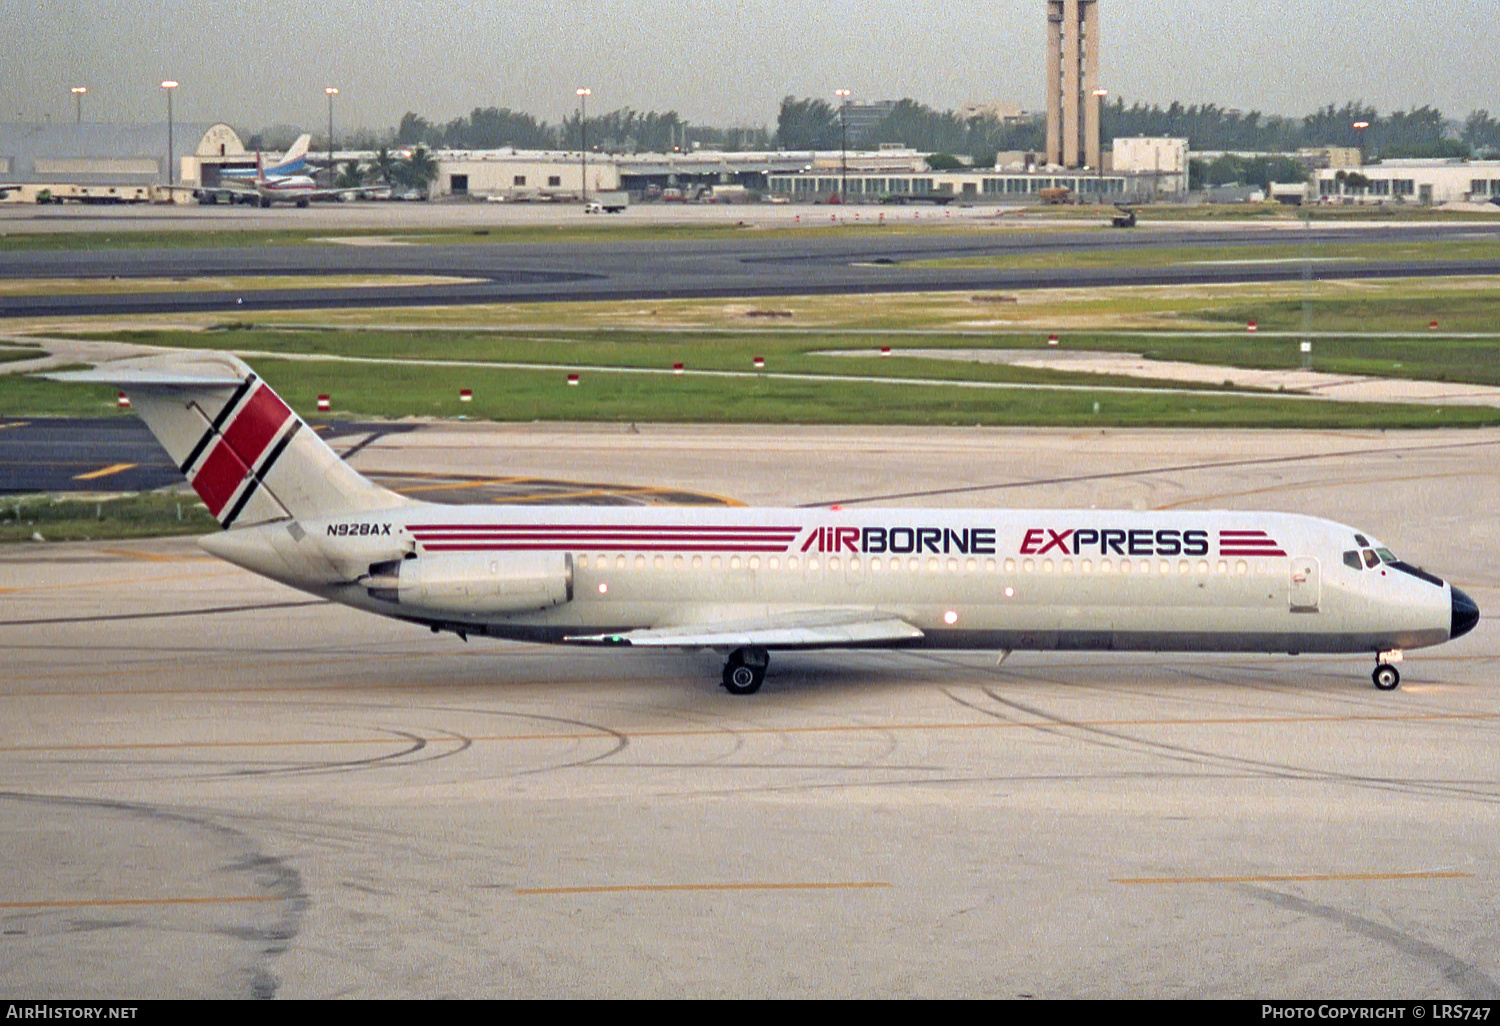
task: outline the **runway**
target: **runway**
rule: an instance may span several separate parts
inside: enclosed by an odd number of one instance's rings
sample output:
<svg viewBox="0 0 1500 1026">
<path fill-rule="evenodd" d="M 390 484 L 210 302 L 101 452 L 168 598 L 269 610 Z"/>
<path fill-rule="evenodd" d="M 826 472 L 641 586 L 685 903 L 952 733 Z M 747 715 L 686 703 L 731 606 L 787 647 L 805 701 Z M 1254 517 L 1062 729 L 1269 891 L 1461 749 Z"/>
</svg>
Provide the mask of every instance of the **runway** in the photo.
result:
<svg viewBox="0 0 1500 1026">
<path fill-rule="evenodd" d="M 769 217 L 766 226 L 787 229 L 787 216 L 825 217 L 826 208 L 802 208 L 800 214 L 722 207 L 699 215 L 702 225 L 746 225 L 728 238 L 660 241 L 604 238 L 592 241 L 407 245 L 321 245 L 186 249 L 96 249 L 0 253 L 0 279 L 183 278 L 273 275 L 433 275 L 467 279 L 461 283 L 350 286 L 91 294 L 8 294 L 0 297 L 0 318 L 301 309 L 400 307 L 495 303 L 774 296 L 958 290 L 1131 286 L 1498 274 L 1500 259 L 1456 259 L 1416 262 L 1403 259 L 1301 264 L 1302 247 L 1324 243 L 1480 240 L 1500 238 L 1500 226 L 1478 223 L 1296 227 L 1161 225 L 1116 232 L 1047 227 L 995 227 L 968 210 L 958 220 L 974 230 L 960 230 L 932 215 L 885 234 L 874 224 L 844 235 L 786 230 L 768 233 L 748 218 Z M 924 266 L 915 262 L 956 258 L 1017 257 L 1103 251 L 1144 252 L 1165 247 L 1200 247 L 1210 254 L 1245 246 L 1285 247 L 1287 257 L 1265 262 L 1214 262 L 1161 267 L 1127 265 L 1086 269 Z M 488 225 L 495 215 L 468 204 L 434 211 L 472 211 Z M 569 214 L 547 211 L 559 229 L 570 226 Z M 282 228 L 298 225 L 294 216 L 275 220 Z"/>
<path fill-rule="evenodd" d="M 440 637 L 321 603 L 235 570 L 179 540 L 0 549 L 0 828 L 12 856 L 0 862 L 0 985 L 26 997 L 631 996 L 1372 997 L 1496 999 L 1500 990 L 1493 912 L 1500 889 L 1497 836 L 1500 633 L 1489 618 L 1453 645 L 1408 654 L 1400 692 L 1376 693 L 1362 659 L 1031 655 L 777 654 L 761 694 L 736 700 L 717 688 L 715 655 L 562 650 Z M 1467 590 L 1487 613 L 1500 603 L 1500 431 L 1271 433 L 446 425 L 379 437 L 353 456 L 361 470 L 389 474 L 472 472 L 604 481 L 784 503 L 1290 509 L 1355 523 Z"/>
</svg>

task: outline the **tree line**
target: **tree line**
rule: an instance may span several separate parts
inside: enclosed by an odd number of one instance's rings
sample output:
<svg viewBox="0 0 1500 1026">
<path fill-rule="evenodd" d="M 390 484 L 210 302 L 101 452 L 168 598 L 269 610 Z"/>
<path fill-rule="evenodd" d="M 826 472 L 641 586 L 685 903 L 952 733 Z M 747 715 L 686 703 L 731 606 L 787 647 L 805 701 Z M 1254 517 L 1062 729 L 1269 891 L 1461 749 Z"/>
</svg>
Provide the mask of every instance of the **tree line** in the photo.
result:
<svg viewBox="0 0 1500 1026">
<path fill-rule="evenodd" d="M 339 140 L 340 147 L 357 149 L 408 148 L 419 144 L 431 149 L 578 149 L 586 141 L 589 149 L 604 152 L 671 152 L 675 149 L 762 150 L 835 150 L 844 142 L 845 113 L 827 99 L 783 97 L 774 127 L 721 127 L 692 124 L 675 112 L 642 112 L 626 107 L 589 116 L 586 126 L 577 110 L 555 124 L 509 108 L 481 107 L 442 123 L 408 111 L 393 130 L 354 132 Z M 1383 114 L 1363 101 L 1330 104 L 1300 118 L 1209 105 L 1149 104 L 1116 98 L 1101 110 L 1101 132 L 1106 143 L 1123 136 L 1162 136 L 1186 138 L 1194 151 L 1291 152 L 1308 147 L 1336 146 L 1360 148 L 1368 158 L 1482 156 L 1500 154 L 1500 121 L 1482 109 L 1458 123 L 1430 105 Z M 1013 120 L 936 109 L 909 98 L 897 102 L 873 125 L 862 117 L 846 139 L 852 148 L 874 148 L 883 143 L 906 145 L 922 152 L 961 155 L 976 166 L 991 166 L 999 151 L 1039 152 L 1045 147 L 1045 120 L 1039 115 Z M 253 148 L 270 135 L 251 136 Z"/>
</svg>

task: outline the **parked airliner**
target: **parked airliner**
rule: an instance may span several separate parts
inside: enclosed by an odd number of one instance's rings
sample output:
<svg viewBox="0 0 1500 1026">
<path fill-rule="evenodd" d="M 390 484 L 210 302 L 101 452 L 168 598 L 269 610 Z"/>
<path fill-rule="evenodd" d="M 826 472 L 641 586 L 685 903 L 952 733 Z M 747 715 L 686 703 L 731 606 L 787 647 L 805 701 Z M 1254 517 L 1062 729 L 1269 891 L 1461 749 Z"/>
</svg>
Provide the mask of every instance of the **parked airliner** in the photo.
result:
<svg viewBox="0 0 1500 1026">
<path fill-rule="evenodd" d="M 199 543 L 227 561 L 317 596 L 440 631 L 563 644 L 714 649 L 727 655 L 721 683 L 735 695 L 759 690 L 773 650 L 868 647 L 923 647 L 961 649 L 1363 653 L 1375 658 L 1374 686 L 1394 690 L 1402 651 L 1444 643 L 1473 629 L 1480 611 L 1463 591 L 1400 559 L 1369 532 L 1321 519 L 1270 512 L 1139 512 L 1096 510 L 989 510 L 444 506 L 408 499 L 374 484 L 349 467 L 247 366 L 229 355 L 200 353 L 120 361 L 52 378 L 118 385 L 225 529 Z"/>
<path fill-rule="evenodd" d="M 233 202 L 255 203 L 267 209 L 277 202 L 293 202 L 300 207 L 307 207 L 311 200 L 368 191 L 368 187 L 334 188 L 319 188 L 307 170 L 307 157 L 311 136 L 303 133 L 274 165 L 266 167 L 259 153 L 255 169 L 227 169 L 222 172 L 220 186 L 195 187 L 194 192 L 201 200 L 217 202 L 221 197 Z"/>
</svg>

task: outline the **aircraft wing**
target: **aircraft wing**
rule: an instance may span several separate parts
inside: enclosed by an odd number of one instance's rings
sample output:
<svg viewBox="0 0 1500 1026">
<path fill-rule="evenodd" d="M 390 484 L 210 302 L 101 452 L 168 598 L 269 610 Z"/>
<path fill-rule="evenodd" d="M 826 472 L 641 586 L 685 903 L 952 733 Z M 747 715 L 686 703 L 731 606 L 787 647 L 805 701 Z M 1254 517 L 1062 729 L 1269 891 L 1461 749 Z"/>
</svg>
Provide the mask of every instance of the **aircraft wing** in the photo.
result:
<svg viewBox="0 0 1500 1026">
<path fill-rule="evenodd" d="M 811 648 L 897 645 L 922 638 L 924 632 L 897 616 L 872 609 L 831 610 L 825 609 L 808 609 L 764 616 L 694 622 L 666 627 L 639 629 L 611 635 L 574 636 L 564 639 L 570 643 L 681 648 L 735 648 L 756 646 L 766 648 Z"/>
</svg>

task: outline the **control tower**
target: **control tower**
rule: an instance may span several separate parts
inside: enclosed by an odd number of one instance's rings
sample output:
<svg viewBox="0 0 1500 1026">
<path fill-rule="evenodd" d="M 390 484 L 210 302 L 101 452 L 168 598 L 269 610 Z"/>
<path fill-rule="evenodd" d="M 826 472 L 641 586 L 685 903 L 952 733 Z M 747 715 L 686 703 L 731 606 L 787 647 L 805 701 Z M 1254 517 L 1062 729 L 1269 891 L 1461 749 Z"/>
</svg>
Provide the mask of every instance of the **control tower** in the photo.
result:
<svg viewBox="0 0 1500 1026">
<path fill-rule="evenodd" d="M 1049 164 L 1071 167 L 1100 167 L 1100 119 L 1101 97 L 1098 84 L 1099 22 L 1098 0 L 1047 0 L 1047 156 Z"/>
</svg>

